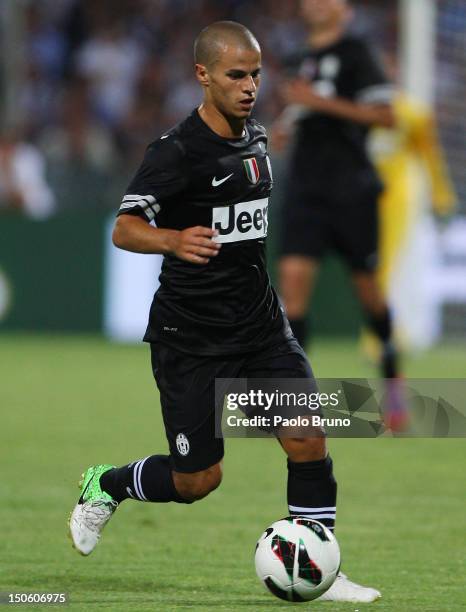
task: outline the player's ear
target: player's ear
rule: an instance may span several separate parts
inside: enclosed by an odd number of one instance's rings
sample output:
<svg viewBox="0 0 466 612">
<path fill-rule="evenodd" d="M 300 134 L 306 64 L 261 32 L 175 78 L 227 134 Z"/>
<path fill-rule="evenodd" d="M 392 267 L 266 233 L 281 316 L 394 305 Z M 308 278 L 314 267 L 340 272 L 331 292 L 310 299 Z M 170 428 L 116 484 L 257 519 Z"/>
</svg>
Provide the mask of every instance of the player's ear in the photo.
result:
<svg viewBox="0 0 466 612">
<path fill-rule="evenodd" d="M 196 77 L 201 86 L 208 87 L 210 82 L 209 75 L 208 71 L 205 65 L 199 64 L 195 64 L 195 69 Z"/>
</svg>

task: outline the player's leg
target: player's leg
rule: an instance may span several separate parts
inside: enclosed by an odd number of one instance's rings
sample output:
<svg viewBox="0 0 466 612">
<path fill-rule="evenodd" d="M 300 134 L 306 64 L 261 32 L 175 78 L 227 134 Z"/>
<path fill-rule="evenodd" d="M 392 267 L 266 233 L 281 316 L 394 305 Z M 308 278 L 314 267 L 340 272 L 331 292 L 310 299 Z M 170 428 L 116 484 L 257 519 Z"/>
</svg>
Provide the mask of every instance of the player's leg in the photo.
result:
<svg viewBox="0 0 466 612">
<path fill-rule="evenodd" d="M 191 473 L 182 473 L 174 471 L 172 472 L 175 488 L 179 495 L 185 500 L 194 501 L 200 500 L 216 489 L 221 484 L 223 471 L 223 462 L 219 462 L 202 471 Z"/>
<path fill-rule="evenodd" d="M 83 555 L 91 554 L 98 542 L 102 531 L 121 502 L 129 498 L 141 501 L 163 503 L 172 502 L 189 504 L 204 497 L 220 485 L 222 474 L 222 466 L 220 462 L 192 474 L 178 473 L 172 469 L 169 455 L 153 455 L 119 468 L 109 465 L 101 465 L 91 466 L 83 476 L 81 496 L 70 517 L 70 533 L 74 547 Z"/>
<path fill-rule="evenodd" d="M 287 495 L 289 513 L 304 515 L 316 518 L 333 530 L 335 521 L 337 487 L 333 472 L 333 462 L 327 452 L 326 440 L 322 431 L 313 430 L 314 437 L 287 437 L 277 434 L 280 444 L 288 456 L 287 465 L 288 476 Z M 272 381 L 272 388 L 275 389 L 274 379 L 305 379 L 309 394 L 317 390 L 312 370 L 306 355 L 294 338 L 279 346 L 250 358 L 246 364 L 244 375 L 250 379 L 264 379 Z M 303 391 L 301 381 L 299 391 Z"/>
<path fill-rule="evenodd" d="M 222 461 L 217 462 L 206 468 L 192 473 L 177 472 L 173 467 L 173 461 L 171 455 L 153 455 L 119 468 L 113 468 L 104 473 L 100 478 L 101 489 L 109 494 L 118 503 L 130 498 L 137 500 L 161 503 L 171 502 L 182 503 L 190 503 L 206 496 L 220 485 L 222 477 Z"/>
<path fill-rule="evenodd" d="M 288 457 L 287 462 L 288 473 L 287 492 L 288 508 L 290 516 L 305 516 L 320 521 L 333 531 L 335 526 L 337 491 L 337 485 L 333 472 L 333 462 L 328 453 L 324 437 L 289 438 L 283 437 L 278 440 Z"/>
<path fill-rule="evenodd" d="M 280 438 L 279 442 L 288 456 L 288 479 L 287 492 L 289 512 L 290 516 L 303 516 L 320 522 L 333 531 L 335 526 L 337 490 L 337 484 L 333 474 L 333 463 L 327 451 L 325 436 L 304 438 Z M 319 599 L 329 601 L 352 602 L 373 602 L 381 596 L 378 590 L 360 585 L 349 580 L 345 574 L 340 571 L 334 583 Z"/>
<path fill-rule="evenodd" d="M 295 337 L 301 346 L 305 346 L 309 335 L 308 320 L 308 313 L 309 305 L 318 270 L 319 264 L 318 260 L 304 255 L 284 255 L 279 262 L 279 289 L 281 298 L 292 330 Z"/>
<path fill-rule="evenodd" d="M 405 387 L 399 364 L 399 355 L 394 342 L 392 321 L 389 308 L 380 290 L 375 272 L 354 271 L 352 276 L 354 285 L 360 302 L 366 314 L 366 319 L 371 329 L 379 341 L 381 346 L 380 361 L 381 376 L 386 380 L 383 407 L 385 424 L 393 431 L 403 431 L 408 427 L 409 415 L 407 409 L 405 393 Z"/>
<path fill-rule="evenodd" d="M 160 391 L 163 418 L 170 450 L 170 455 L 158 454 L 143 458 L 118 468 L 110 465 L 93 466 L 86 472 L 81 496 L 71 516 L 70 529 L 74 545 L 81 554 L 90 554 L 97 544 L 102 530 L 119 504 L 128 499 L 149 502 L 168 503 L 190 503 L 202 498 L 219 486 L 222 474 L 223 439 L 215 437 L 215 412 L 214 377 L 235 377 L 235 362 L 189 356 L 164 346 L 152 347 L 152 352 L 153 371 Z"/>
<path fill-rule="evenodd" d="M 305 347 L 309 336 L 308 321 L 308 309 L 319 266 L 319 262 L 326 248 L 327 232 L 327 215 L 323 205 L 315 202 L 310 202 L 310 196 L 300 192 L 292 192 L 289 199 L 290 205 L 283 207 L 281 217 L 280 256 L 278 264 L 279 284 L 279 291 L 293 334 L 301 346 Z"/>
<path fill-rule="evenodd" d="M 379 287 L 375 271 L 369 270 L 353 270 L 352 275 L 352 279 L 356 292 L 358 298 L 361 304 L 369 326 L 380 342 L 382 348 L 380 365 L 381 373 L 384 378 L 394 378 L 400 376 L 400 370 L 398 360 L 398 354 L 395 347 L 393 339 L 393 329 L 390 311 L 386 301 Z"/>
<path fill-rule="evenodd" d="M 404 398 L 404 391 L 399 362 L 399 356 L 395 346 L 391 314 L 389 307 L 378 284 L 376 272 L 378 257 L 378 215 L 376 201 L 369 200 L 349 208 L 346 214 L 343 210 L 335 220 L 335 241 L 338 249 L 343 255 L 352 270 L 352 279 L 355 290 L 368 324 L 380 343 L 380 375 L 387 380 L 384 407 L 386 424 L 395 431 L 404 429 L 408 420 Z"/>
<path fill-rule="evenodd" d="M 151 352 L 153 373 L 159 389 L 164 424 L 170 451 L 170 455 L 154 455 L 117 469 L 110 470 L 101 477 L 102 486 L 119 503 L 129 497 L 143 501 L 188 503 L 202 498 L 219 486 L 222 476 L 223 440 L 214 436 L 215 416 L 214 380 L 216 376 L 231 375 L 235 367 L 234 362 L 188 355 L 162 345 L 152 345 Z"/>
<path fill-rule="evenodd" d="M 305 516 L 323 523 L 330 529 L 334 530 L 336 511 L 337 485 L 333 472 L 333 463 L 328 453 L 325 435 L 315 435 L 311 437 L 279 437 L 278 439 L 287 456 L 288 479 L 287 486 L 288 509 L 291 516 Z M 248 360 L 244 374 L 249 378 L 272 379 L 300 378 L 308 380 L 310 392 L 316 391 L 316 387 L 311 367 L 304 352 L 294 339 L 266 353 Z M 353 583 L 341 571 L 331 588 L 320 598 L 323 600 L 349 602 L 371 602 L 380 597 L 379 591 Z M 313 430 L 313 434 L 324 434 Z"/>
<path fill-rule="evenodd" d="M 390 311 L 377 280 L 377 276 L 379 224 L 377 203 L 375 199 L 370 198 L 366 201 L 358 202 L 347 208 L 340 207 L 338 213 L 333 216 L 333 232 L 335 248 L 341 253 L 351 269 L 351 274 L 354 287 L 368 324 L 381 343 L 382 348 L 381 369 L 381 375 L 385 378 L 392 378 L 399 375 L 398 356 L 394 346 L 392 323 Z"/>
</svg>

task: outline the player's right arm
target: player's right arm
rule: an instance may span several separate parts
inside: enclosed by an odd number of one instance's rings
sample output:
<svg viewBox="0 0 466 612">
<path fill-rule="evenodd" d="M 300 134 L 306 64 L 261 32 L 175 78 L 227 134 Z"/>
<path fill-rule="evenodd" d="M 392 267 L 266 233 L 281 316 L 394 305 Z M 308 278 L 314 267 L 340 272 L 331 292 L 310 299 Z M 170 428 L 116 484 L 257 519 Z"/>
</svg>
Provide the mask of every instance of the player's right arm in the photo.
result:
<svg viewBox="0 0 466 612">
<path fill-rule="evenodd" d="M 217 255 L 221 246 L 213 240 L 218 232 L 208 227 L 195 226 L 182 230 L 154 227 L 150 221 L 157 221 L 157 215 L 177 202 L 182 201 L 184 191 L 186 187 L 186 171 L 183 146 L 174 135 L 168 134 L 153 143 L 147 148 L 143 162 L 127 190 L 120 207 L 112 236 L 113 242 L 118 248 L 139 253 L 173 255 L 184 261 L 196 264 L 206 264 L 213 257 Z"/>
<path fill-rule="evenodd" d="M 327 98 L 317 93 L 315 89 L 308 83 L 301 79 L 296 79 L 288 83 L 285 89 L 285 97 L 289 104 L 297 105 L 301 105 L 311 110 L 338 118 L 368 126 L 379 126 L 387 128 L 392 128 L 395 124 L 393 112 L 390 104 L 386 103 L 366 103 L 359 101 L 354 101 L 340 97 Z"/>
<path fill-rule="evenodd" d="M 211 257 L 215 257 L 219 252 L 221 245 L 212 240 L 217 235 L 216 231 L 206 227 L 196 226 L 181 231 L 176 230 L 156 228 L 150 225 L 146 220 L 139 216 L 126 214 L 118 216 L 112 235 L 113 243 L 119 248 L 133 252 L 151 254 L 171 254 L 185 261 L 197 264 L 207 264 Z"/>
</svg>

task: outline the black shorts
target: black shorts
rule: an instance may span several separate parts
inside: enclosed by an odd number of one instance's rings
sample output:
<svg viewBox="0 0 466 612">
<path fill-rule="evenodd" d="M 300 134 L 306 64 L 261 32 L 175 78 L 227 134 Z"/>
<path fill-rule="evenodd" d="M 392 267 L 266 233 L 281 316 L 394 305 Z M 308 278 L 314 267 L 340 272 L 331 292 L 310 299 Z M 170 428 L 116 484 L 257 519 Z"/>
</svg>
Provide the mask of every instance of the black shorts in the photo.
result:
<svg viewBox="0 0 466 612">
<path fill-rule="evenodd" d="M 203 470 L 219 462 L 224 454 L 224 439 L 215 436 L 215 378 L 260 378 L 264 379 L 293 378 L 313 378 L 312 369 L 303 350 L 294 338 L 270 349 L 258 352 L 225 357 L 203 357 L 184 353 L 162 344 L 151 344 L 152 368 L 160 393 L 162 412 L 166 433 L 169 444 L 172 466 L 175 471 L 189 473 Z"/>
<path fill-rule="evenodd" d="M 281 255 L 302 255 L 318 259 L 322 258 L 328 250 L 336 251 L 345 260 L 352 270 L 372 272 L 376 269 L 378 248 L 378 211 L 377 202 L 375 198 L 346 205 L 337 205 L 330 202 L 322 202 L 314 201 L 309 197 L 306 202 L 302 194 L 299 201 L 293 200 L 291 204 L 282 208 L 282 232 L 280 248 Z"/>
</svg>

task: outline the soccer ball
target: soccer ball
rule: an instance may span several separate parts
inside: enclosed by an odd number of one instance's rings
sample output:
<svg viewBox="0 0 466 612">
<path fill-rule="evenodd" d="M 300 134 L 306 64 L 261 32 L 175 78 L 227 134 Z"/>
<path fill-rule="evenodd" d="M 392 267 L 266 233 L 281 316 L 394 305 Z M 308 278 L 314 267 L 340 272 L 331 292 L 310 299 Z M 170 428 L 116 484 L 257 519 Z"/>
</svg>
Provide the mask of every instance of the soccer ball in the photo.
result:
<svg viewBox="0 0 466 612">
<path fill-rule="evenodd" d="M 255 556 L 255 566 L 258 577 L 272 594 L 287 601 L 300 602 L 312 600 L 323 594 L 333 583 L 338 573 L 340 565 L 340 552 L 338 543 L 331 531 L 318 521 L 298 516 L 285 518 L 275 522 L 265 531 L 257 542 Z"/>
</svg>

